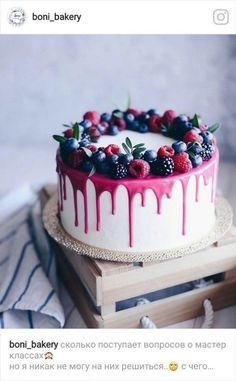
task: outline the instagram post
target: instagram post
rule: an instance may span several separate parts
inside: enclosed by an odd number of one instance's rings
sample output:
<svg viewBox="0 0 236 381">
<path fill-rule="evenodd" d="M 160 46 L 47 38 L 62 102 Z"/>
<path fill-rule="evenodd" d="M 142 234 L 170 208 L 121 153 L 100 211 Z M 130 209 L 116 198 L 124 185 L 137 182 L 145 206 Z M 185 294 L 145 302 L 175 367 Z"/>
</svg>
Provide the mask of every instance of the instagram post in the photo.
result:
<svg viewBox="0 0 236 381">
<path fill-rule="evenodd" d="M 0 24 L 0 56 L 1 100 L 0 129 L 1 133 L 0 232 L 0 381 L 26 380 L 137 381 L 159 380 L 236 381 L 236 220 L 236 147 L 235 143 L 236 53 L 236 38 L 235 1 L 215 2 L 193 2 L 195 18 L 190 22 L 191 3 L 183 1 L 175 9 L 173 2 L 149 1 L 117 1 L 99 1 L 50 2 L 2 1 Z M 196 16 L 202 14 L 202 24 Z"/>
</svg>

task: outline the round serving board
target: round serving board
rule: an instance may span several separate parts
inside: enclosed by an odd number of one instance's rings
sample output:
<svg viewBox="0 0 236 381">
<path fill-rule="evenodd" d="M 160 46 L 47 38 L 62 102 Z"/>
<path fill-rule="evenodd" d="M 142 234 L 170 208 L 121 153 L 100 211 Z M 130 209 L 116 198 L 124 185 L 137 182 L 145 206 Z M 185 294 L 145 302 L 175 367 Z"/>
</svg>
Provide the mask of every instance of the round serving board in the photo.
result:
<svg viewBox="0 0 236 381">
<path fill-rule="evenodd" d="M 216 222 L 214 227 L 211 232 L 210 232 L 200 240 L 189 245 L 171 249 L 147 252 L 130 252 L 106 250 L 88 245 L 75 239 L 66 232 L 63 228 L 58 217 L 57 195 L 53 195 L 48 201 L 43 211 L 43 222 L 46 229 L 49 234 L 56 242 L 80 255 L 86 255 L 93 258 L 111 261 L 126 262 L 145 262 L 162 261 L 183 256 L 188 255 L 203 249 L 213 244 L 219 240 L 225 235 L 232 225 L 233 215 L 231 207 L 227 200 L 219 196 L 216 201 Z"/>
</svg>

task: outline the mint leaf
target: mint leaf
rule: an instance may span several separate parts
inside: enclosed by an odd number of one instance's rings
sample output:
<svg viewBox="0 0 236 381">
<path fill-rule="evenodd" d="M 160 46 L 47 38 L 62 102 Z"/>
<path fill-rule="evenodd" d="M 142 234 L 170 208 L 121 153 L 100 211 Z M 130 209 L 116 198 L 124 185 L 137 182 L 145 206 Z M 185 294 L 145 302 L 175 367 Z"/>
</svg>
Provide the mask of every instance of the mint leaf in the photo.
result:
<svg viewBox="0 0 236 381">
<path fill-rule="evenodd" d="M 88 176 L 89 177 L 93 176 L 96 172 L 96 166 L 94 165 L 91 170 Z"/>
<path fill-rule="evenodd" d="M 187 151 L 188 155 L 192 158 L 194 159 L 195 157 L 194 153 L 191 151 Z"/>
<path fill-rule="evenodd" d="M 67 140 L 66 137 L 58 135 L 53 135 L 53 139 L 60 143 L 63 143 Z"/>
<path fill-rule="evenodd" d="M 139 148 L 135 149 L 132 153 L 132 155 L 133 155 L 135 159 L 139 159 L 142 155 L 142 153 L 147 149 L 143 148 Z"/>
<path fill-rule="evenodd" d="M 193 126 L 199 128 L 199 123 L 198 116 L 199 115 L 195 114 L 192 120 L 192 122 Z"/>
<path fill-rule="evenodd" d="M 127 105 L 126 110 L 128 110 L 131 106 L 131 97 L 129 92 L 128 94 L 127 101 Z"/>
<path fill-rule="evenodd" d="M 132 149 L 132 144 L 130 138 L 129 140 L 129 136 L 128 138 L 127 136 L 125 141 L 127 146 L 131 149 Z"/>
<path fill-rule="evenodd" d="M 122 146 L 124 150 L 128 155 L 130 152 L 129 148 L 127 147 L 125 143 L 122 143 Z"/>
<path fill-rule="evenodd" d="M 121 119 L 122 117 L 123 119 L 123 112 L 119 111 L 115 112 L 114 111 L 113 116 L 115 116 L 117 118 Z"/>
<path fill-rule="evenodd" d="M 146 145 L 143 143 L 139 143 L 141 144 L 135 144 L 137 145 L 133 146 L 133 149 L 144 147 Z"/>
<path fill-rule="evenodd" d="M 81 148 L 89 158 L 92 156 L 92 151 L 85 147 L 81 147 Z"/>
<path fill-rule="evenodd" d="M 72 127 L 73 129 L 73 137 L 78 140 L 79 140 L 80 136 L 80 130 L 78 122 L 74 123 Z"/>
<path fill-rule="evenodd" d="M 220 129 L 220 124 L 218 123 L 216 123 L 214 124 L 206 129 L 208 130 L 206 131 L 211 131 L 209 132 L 214 133 L 219 127 Z"/>
</svg>

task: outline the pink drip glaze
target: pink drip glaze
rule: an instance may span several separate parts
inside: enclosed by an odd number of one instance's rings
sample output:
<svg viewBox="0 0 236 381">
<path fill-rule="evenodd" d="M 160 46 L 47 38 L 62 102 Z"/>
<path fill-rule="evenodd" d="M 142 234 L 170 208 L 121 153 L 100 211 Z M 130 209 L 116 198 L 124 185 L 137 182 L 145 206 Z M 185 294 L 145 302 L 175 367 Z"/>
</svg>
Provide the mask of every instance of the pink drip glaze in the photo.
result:
<svg viewBox="0 0 236 381">
<path fill-rule="evenodd" d="M 74 203 L 75 219 L 75 226 L 79 226 L 78 217 L 78 208 L 77 193 L 77 189 L 75 188 L 73 188 L 73 195 Z"/>
<path fill-rule="evenodd" d="M 134 247 L 134 215 L 133 206 L 134 198 L 138 192 L 141 196 L 141 205 L 145 208 L 146 202 L 146 193 L 147 189 L 151 189 L 154 193 L 157 201 L 157 213 L 162 214 L 162 205 L 163 195 L 171 199 L 173 187 L 176 181 L 181 181 L 183 192 L 183 205 L 182 234 L 185 235 L 187 228 L 187 189 L 190 178 L 194 175 L 196 179 L 196 203 L 199 199 L 199 185 L 200 177 L 203 176 L 204 184 L 207 185 L 212 177 L 212 184 L 211 199 L 213 203 L 215 199 L 215 176 L 217 172 L 218 160 L 219 155 L 217 149 L 214 157 L 209 161 L 187 173 L 183 174 L 175 174 L 166 178 L 153 176 L 149 176 L 144 179 L 126 179 L 114 180 L 105 176 L 95 174 L 89 179 L 94 185 L 96 192 L 96 211 L 97 217 L 96 228 L 98 232 L 101 228 L 101 209 L 100 200 L 103 192 L 109 192 L 111 196 L 112 215 L 116 215 L 116 196 L 119 186 L 122 185 L 126 188 L 128 193 L 129 227 L 129 241 L 130 247 Z M 89 222 L 88 219 L 88 206 L 87 185 L 88 177 L 87 173 L 71 168 L 64 164 L 58 153 L 57 158 L 57 170 L 59 174 L 60 200 L 60 208 L 63 212 L 63 195 L 66 200 L 66 187 L 65 176 L 68 176 L 73 188 L 75 216 L 75 225 L 78 226 L 78 213 L 77 190 L 82 191 L 84 202 L 84 232 L 88 233 Z M 62 183 L 62 175 L 63 177 L 63 186 Z"/>
<path fill-rule="evenodd" d="M 59 172 L 59 181 L 60 187 L 59 185 L 60 193 L 60 211 L 63 211 L 63 202 L 62 187 L 62 176 Z"/>
<path fill-rule="evenodd" d="M 66 181 L 65 174 L 62 174 L 63 186 L 63 199 L 66 200 L 67 198 L 66 185 Z"/>
<path fill-rule="evenodd" d="M 182 234 L 185 235 L 186 235 L 186 231 L 187 209 L 187 204 L 186 206 L 187 200 L 187 191 L 188 183 L 190 179 L 190 177 L 184 177 L 179 181 L 181 181 L 183 192 L 183 204 L 182 215 L 183 213 L 182 222 Z"/>
</svg>

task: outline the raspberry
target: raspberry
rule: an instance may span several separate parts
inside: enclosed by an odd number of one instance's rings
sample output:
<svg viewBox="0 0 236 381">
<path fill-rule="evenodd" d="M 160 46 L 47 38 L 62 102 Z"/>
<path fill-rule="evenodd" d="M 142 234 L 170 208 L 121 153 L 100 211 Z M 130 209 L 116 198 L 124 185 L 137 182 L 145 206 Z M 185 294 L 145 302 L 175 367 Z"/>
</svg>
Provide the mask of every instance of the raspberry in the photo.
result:
<svg viewBox="0 0 236 381">
<path fill-rule="evenodd" d="M 98 148 L 94 145 L 90 144 L 91 145 L 87 145 L 86 148 L 88 149 L 93 153 L 97 152 Z"/>
<path fill-rule="evenodd" d="M 67 160 L 68 165 L 73 168 L 77 168 L 82 164 L 86 157 L 86 156 L 85 152 L 81 149 L 80 149 L 73 151 L 69 156 Z"/>
<path fill-rule="evenodd" d="M 95 126 L 91 126 L 93 127 L 90 127 L 88 131 L 89 131 L 89 135 L 91 139 L 92 142 L 97 142 L 97 141 L 99 138 L 101 134 L 100 133 L 96 127 Z"/>
<path fill-rule="evenodd" d="M 201 137 L 198 133 L 198 132 L 192 129 L 190 131 L 186 132 L 183 139 L 185 143 L 193 142 L 196 141 L 200 143 L 200 145 L 203 141 L 202 135 Z"/>
<path fill-rule="evenodd" d="M 172 147 L 168 146 L 162 146 L 164 147 L 160 147 L 158 151 L 158 156 L 161 157 L 173 157 L 175 153 L 174 149 Z"/>
<path fill-rule="evenodd" d="M 114 115 L 112 118 L 112 124 L 117 126 L 120 132 L 121 131 L 122 131 L 126 129 L 126 123 L 124 119 L 115 117 Z"/>
<path fill-rule="evenodd" d="M 181 152 L 183 153 L 179 153 L 175 155 L 174 155 L 173 159 L 174 163 L 174 168 L 177 172 L 184 173 L 185 173 L 191 170 L 192 168 L 192 164 L 190 158 L 189 160 L 189 155 L 185 152 Z"/>
<path fill-rule="evenodd" d="M 70 129 L 65 130 L 63 133 L 66 138 L 70 138 L 73 137 L 73 130 L 74 132 L 73 128 L 68 128 Z"/>
<path fill-rule="evenodd" d="M 130 173 L 132 177 L 139 178 L 145 178 L 150 172 L 150 167 L 149 163 L 143 160 L 139 159 L 135 160 L 133 160 L 129 166 L 129 173 Z"/>
<path fill-rule="evenodd" d="M 129 108 L 127 109 L 127 113 L 129 113 L 136 117 L 140 115 L 141 112 L 135 109 Z"/>
<path fill-rule="evenodd" d="M 162 122 L 163 124 L 168 126 L 168 125 L 173 123 L 174 119 L 177 117 L 177 113 L 173 110 L 167 110 L 162 117 Z"/>
<path fill-rule="evenodd" d="M 156 133 L 161 132 L 161 128 L 162 120 L 161 116 L 157 115 L 154 115 L 150 117 L 148 121 L 150 131 Z"/>
<path fill-rule="evenodd" d="M 118 155 L 120 152 L 120 148 L 119 146 L 114 144 L 112 144 L 108 145 L 104 150 L 104 152 L 107 156 Z"/>
<path fill-rule="evenodd" d="M 84 120 L 89 120 L 93 123 L 91 124 L 97 125 L 100 121 L 100 114 L 98 112 L 94 111 L 89 111 L 84 114 Z"/>
</svg>

